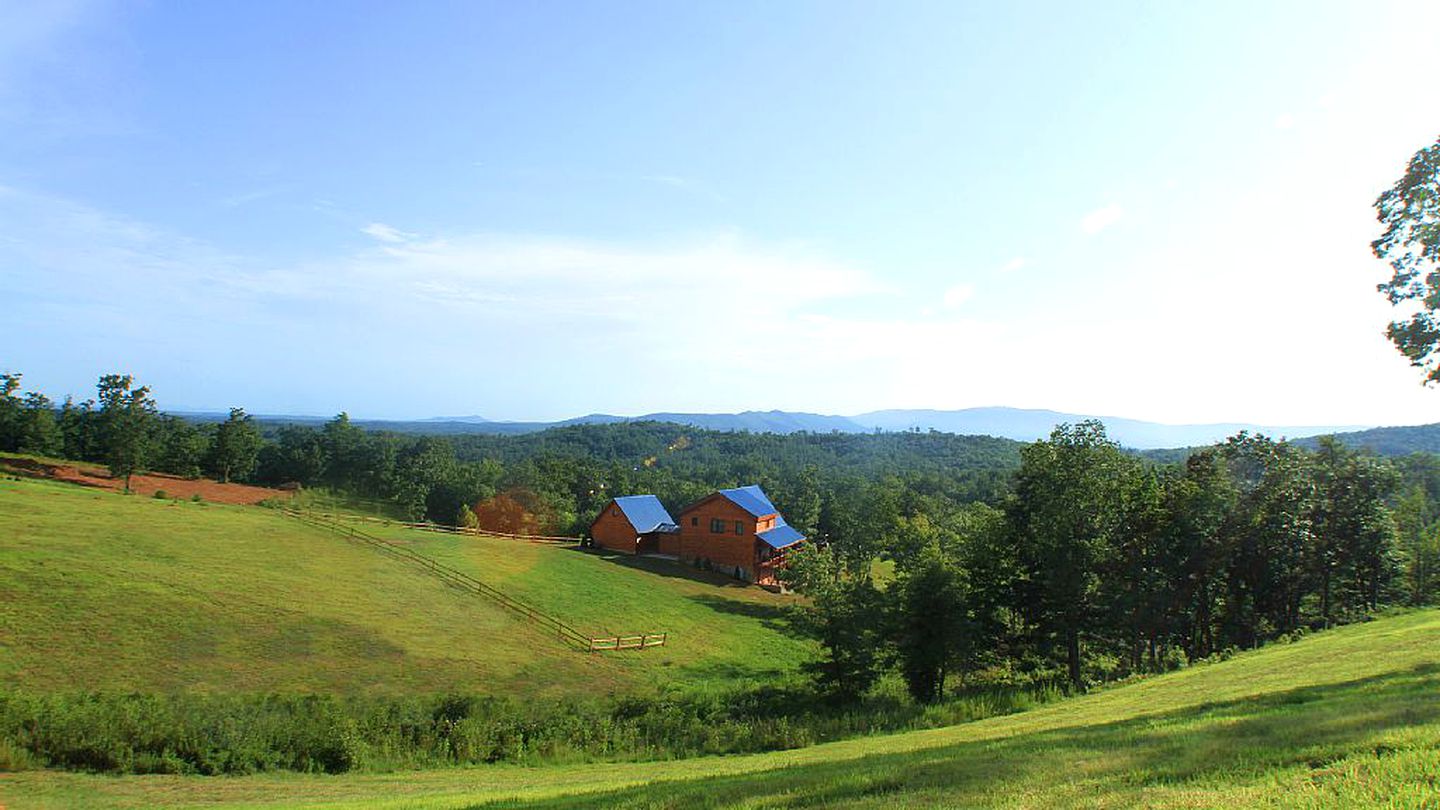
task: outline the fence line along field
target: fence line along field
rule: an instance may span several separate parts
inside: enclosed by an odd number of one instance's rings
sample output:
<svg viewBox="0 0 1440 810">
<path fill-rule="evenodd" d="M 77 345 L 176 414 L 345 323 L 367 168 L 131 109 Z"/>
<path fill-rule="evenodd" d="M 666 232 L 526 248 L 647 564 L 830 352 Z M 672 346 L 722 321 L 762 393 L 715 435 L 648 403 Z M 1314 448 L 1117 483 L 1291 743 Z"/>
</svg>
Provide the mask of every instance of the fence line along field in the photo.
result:
<svg viewBox="0 0 1440 810">
<path fill-rule="evenodd" d="M 724 585 L 724 579 L 676 569 L 658 577 L 638 563 L 551 545 L 378 526 L 366 530 L 503 591 L 596 637 L 615 637 L 658 628 L 689 641 L 616 657 L 580 654 L 498 605 L 447 587 L 425 572 L 269 509 L 129 496 L 49 480 L 0 481 L 0 624 L 6 638 L 0 649 L 0 687 L 43 690 L 305 692 L 347 694 L 470 692 L 515 695 L 583 695 L 653 689 L 681 676 L 694 683 L 792 671 L 811 654 L 809 645 L 776 629 L 773 618 L 787 598 L 756 589 Z"/>
<path fill-rule="evenodd" d="M 354 542 L 371 547 L 401 562 L 419 566 L 447 585 L 476 595 L 512 612 L 543 632 L 553 633 L 558 642 L 591 652 L 634 650 L 642 650 L 665 645 L 669 634 L 661 632 L 599 637 L 583 633 L 568 623 L 458 570 L 441 564 L 403 545 L 382 539 L 345 522 L 338 521 L 328 516 L 310 515 L 300 511 L 286 509 L 286 515 L 307 525 L 329 531 Z M 428 524 L 402 523 L 406 527 L 433 531 L 434 527 Z M 451 534 L 474 535 L 479 533 L 458 531 Z M 507 539 L 522 539 L 516 536 Z"/>
</svg>

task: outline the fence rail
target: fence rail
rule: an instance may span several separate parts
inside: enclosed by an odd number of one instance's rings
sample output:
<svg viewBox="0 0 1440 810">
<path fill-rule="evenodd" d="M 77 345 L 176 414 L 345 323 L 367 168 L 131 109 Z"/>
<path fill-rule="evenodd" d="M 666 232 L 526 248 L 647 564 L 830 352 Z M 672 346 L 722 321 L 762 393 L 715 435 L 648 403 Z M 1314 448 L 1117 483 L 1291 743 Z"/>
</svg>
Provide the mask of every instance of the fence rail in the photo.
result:
<svg viewBox="0 0 1440 810">
<path fill-rule="evenodd" d="M 634 636 L 622 636 L 606 638 L 591 638 L 590 651 L 601 651 L 631 649 L 643 649 L 658 646 L 665 646 L 667 639 L 668 633 L 659 633 L 657 634 L 645 634 Z"/>
<path fill-rule="evenodd" d="M 559 543 L 578 544 L 583 539 L 579 537 L 522 534 L 483 529 L 470 529 L 448 526 L 425 521 L 407 521 L 361 515 L 344 515 L 322 512 L 307 512 L 307 514 L 336 521 L 360 521 L 385 525 L 395 525 L 422 530 L 460 535 L 491 537 L 540 543 Z"/>
<path fill-rule="evenodd" d="M 431 574 L 454 587 L 488 599 L 521 616 L 533 624 L 556 635 L 563 643 L 590 652 L 613 651 L 665 646 L 669 633 L 608 637 L 595 637 L 577 630 L 562 620 L 505 593 L 461 571 L 439 563 L 409 548 L 366 533 L 350 525 L 325 517 L 288 509 L 283 513 L 302 523 L 339 534 L 354 542 L 366 545 L 395 559 L 423 567 Z"/>
</svg>

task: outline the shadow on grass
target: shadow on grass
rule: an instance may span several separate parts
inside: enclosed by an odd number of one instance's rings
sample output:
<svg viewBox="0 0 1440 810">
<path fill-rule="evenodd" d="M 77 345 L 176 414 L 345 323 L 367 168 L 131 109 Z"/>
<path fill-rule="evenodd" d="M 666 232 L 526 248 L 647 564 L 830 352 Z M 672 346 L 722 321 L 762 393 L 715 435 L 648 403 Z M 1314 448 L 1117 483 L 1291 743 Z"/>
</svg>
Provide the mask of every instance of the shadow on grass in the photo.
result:
<svg viewBox="0 0 1440 810">
<path fill-rule="evenodd" d="M 788 618 L 786 609 L 782 606 L 778 605 L 732 599 L 720 595 L 700 594 L 687 597 L 692 601 L 700 604 L 720 613 L 741 616 L 759 621 L 766 628 L 791 635 L 799 635 Z"/>
<path fill-rule="evenodd" d="M 1200 789 L 1223 789 L 1261 782 L 1269 769 L 1301 767 L 1321 775 L 1328 764 L 1351 754 L 1391 755 L 1378 739 L 1391 732 L 1440 720 L 1440 678 L 1431 664 L 1396 673 L 1331 685 L 1303 687 L 1263 696 L 1204 704 L 1127 719 L 948 745 L 905 753 L 881 754 L 739 775 L 658 782 L 640 787 L 528 802 L 510 800 L 473 807 L 573 808 L 589 806 L 707 808 L 743 804 L 748 807 L 820 807 L 844 804 L 919 806 L 970 806 L 1022 801 L 1026 804 L 1134 804 L 1146 788 L 1171 788 L 1194 784 Z"/>
<path fill-rule="evenodd" d="M 751 587 L 748 583 L 723 574 L 702 570 L 681 562 L 652 557 L 638 556 L 597 549 L 573 546 L 569 550 L 594 556 L 604 561 L 624 567 L 643 571 L 661 577 L 686 580 L 721 588 L 747 588 Z"/>
</svg>

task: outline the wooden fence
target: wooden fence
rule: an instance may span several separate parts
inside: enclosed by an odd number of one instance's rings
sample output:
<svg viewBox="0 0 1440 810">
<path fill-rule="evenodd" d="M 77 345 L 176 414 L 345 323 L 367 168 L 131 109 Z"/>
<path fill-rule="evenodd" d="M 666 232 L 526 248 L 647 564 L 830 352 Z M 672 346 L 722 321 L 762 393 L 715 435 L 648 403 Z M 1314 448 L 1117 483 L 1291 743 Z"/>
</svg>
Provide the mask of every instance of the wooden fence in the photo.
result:
<svg viewBox="0 0 1440 810">
<path fill-rule="evenodd" d="M 591 638 L 590 651 L 606 651 L 630 649 L 643 649 L 658 646 L 665 646 L 667 639 L 668 633 L 661 633 L 657 634 L 645 634 L 634 636 L 622 636 L 606 638 Z"/>
<path fill-rule="evenodd" d="M 468 529 L 427 522 L 405 521 L 386 518 L 357 515 L 344 515 L 321 512 L 308 512 L 308 514 L 336 521 L 358 521 L 410 528 L 449 534 L 475 536 L 493 537 L 539 543 L 580 544 L 582 537 L 519 534 L 481 529 Z"/>
<path fill-rule="evenodd" d="M 505 593 L 461 571 L 439 563 L 405 546 L 368 534 L 351 525 L 323 516 L 288 509 L 283 512 L 290 517 L 308 525 L 338 534 L 353 542 L 368 546 L 395 559 L 419 566 L 453 587 L 493 601 L 547 632 L 552 633 L 565 644 L 589 652 L 613 651 L 664 646 L 668 639 L 668 633 L 607 637 L 595 637 L 577 630 L 562 620 Z"/>
</svg>

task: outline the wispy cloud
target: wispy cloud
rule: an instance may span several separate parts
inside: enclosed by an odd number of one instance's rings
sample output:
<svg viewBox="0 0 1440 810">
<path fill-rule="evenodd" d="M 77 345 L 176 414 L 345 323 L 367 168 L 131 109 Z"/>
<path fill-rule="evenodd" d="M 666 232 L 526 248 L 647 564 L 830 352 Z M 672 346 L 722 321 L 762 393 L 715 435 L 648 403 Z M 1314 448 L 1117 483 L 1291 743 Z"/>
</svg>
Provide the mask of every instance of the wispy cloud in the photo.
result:
<svg viewBox="0 0 1440 810">
<path fill-rule="evenodd" d="M 1119 222 L 1124 217 L 1125 211 L 1117 204 L 1113 203 L 1104 207 L 1092 211 L 1084 216 L 1080 222 L 1080 228 L 1086 235 L 1095 235 Z"/>
<path fill-rule="evenodd" d="M 1027 260 L 1023 257 L 1015 257 L 1010 260 L 1001 268 L 1002 272 L 1011 273 L 1023 269 L 1027 264 Z"/>
<path fill-rule="evenodd" d="M 67 200 L 0 187 L 0 297 L 21 302 L 25 317 L 0 330 L 0 343 L 17 330 L 33 330 L 59 316 L 92 321 L 110 344 L 126 344 L 160 334 L 185 335 L 185 350 L 201 356 L 241 342 L 261 356 L 293 345 L 354 356 L 359 344 L 459 370 L 481 361 L 519 379 L 530 369 L 572 368 L 601 353 L 641 367 L 672 368 L 703 355 L 716 374 L 739 375 L 782 346 L 813 345 L 814 320 L 833 302 L 857 301 L 889 290 L 871 274 L 791 245 L 762 245 L 731 235 L 632 244 L 501 233 L 414 234 L 377 221 L 363 229 L 376 244 L 317 260 L 288 262 L 227 254 L 201 241 Z"/>
<path fill-rule="evenodd" d="M 415 234 L 407 233 L 385 223 L 373 222 L 360 229 L 362 232 L 381 242 L 397 244 L 406 242 L 414 238 Z"/>
<path fill-rule="evenodd" d="M 951 309 L 959 308 L 972 299 L 975 293 L 975 289 L 972 284 L 961 283 L 948 288 L 941 297 L 945 307 Z"/>
<path fill-rule="evenodd" d="M 234 194 L 222 197 L 217 202 L 221 207 L 232 208 L 242 206 L 279 195 L 287 191 L 289 187 L 281 186 L 273 186 Z"/>
</svg>

